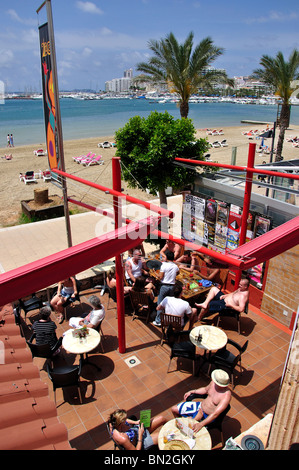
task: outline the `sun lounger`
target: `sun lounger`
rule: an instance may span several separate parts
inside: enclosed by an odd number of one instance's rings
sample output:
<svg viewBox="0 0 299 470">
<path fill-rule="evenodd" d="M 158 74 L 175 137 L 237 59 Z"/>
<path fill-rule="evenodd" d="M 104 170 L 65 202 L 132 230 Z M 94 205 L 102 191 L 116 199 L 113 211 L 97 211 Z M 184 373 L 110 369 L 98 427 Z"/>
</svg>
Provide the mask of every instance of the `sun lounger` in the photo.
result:
<svg viewBox="0 0 299 470">
<path fill-rule="evenodd" d="M 37 183 L 37 181 L 34 174 L 34 171 L 28 171 L 24 174 L 21 174 L 19 175 L 20 181 L 26 182 L 24 183 L 27 184 L 32 182 Z"/>
<path fill-rule="evenodd" d="M 85 166 L 90 166 L 95 164 L 99 164 L 100 165 L 104 164 L 104 160 L 102 160 L 102 156 L 100 155 L 87 159 L 82 161 L 81 163 Z"/>
<path fill-rule="evenodd" d="M 210 147 L 217 148 L 221 147 L 221 143 L 218 141 L 216 141 L 210 144 L 212 146 Z"/>
<path fill-rule="evenodd" d="M 46 170 L 44 171 L 40 170 L 41 178 L 42 178 L 44 182 L 49 181 L 51 181 L 51 172 L 50 170 Z"/>
<path fill-rule="evenodd" d="M 92 158 L 91 157 L 96 155 L 91 152 L 90 152 L 86 155 L 81 155 L 77 157 L 73 157 L 73 159 L 77 164 L 78 162 L 78 164 L 82 162 L 82 160 L 84 160 L 88 158 Z"/>
<path fill-rule="evenodd" d="M 39 156 L 43 156 L 47 154 L 47 151 L 45 151 L 42 149 L 37 149 L 39 150 L 34 150 L 34 155 Z"/>
</svg>

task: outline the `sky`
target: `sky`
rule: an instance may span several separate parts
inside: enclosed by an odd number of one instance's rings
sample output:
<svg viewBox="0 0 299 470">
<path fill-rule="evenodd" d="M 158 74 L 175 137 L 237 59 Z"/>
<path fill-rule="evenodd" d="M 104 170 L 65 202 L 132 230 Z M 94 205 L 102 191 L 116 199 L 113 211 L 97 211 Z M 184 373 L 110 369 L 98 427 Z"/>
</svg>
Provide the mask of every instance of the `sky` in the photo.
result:
<svg viewBox="0 0 299 470">
<path fill-rule="evenodd" d="M 191 31 L 194 33 L 194 45 L 209 36 L 216 46 L 224 48 L 224 53 L 212 65 L 218 68 L 224 68 L 230 77 L 250 75 L 253 70 L 259 67 L 260 58 L 265 54 L 275 57 L 280 50 L 287 59 L 294 48 L 299 49 L 299 0 L 261 0 L 239 1 L 231 0 L 97 0 L 90 1 L 78 0 L 51 0 L 53 15 L 59 90 L 90 89 L 105 90 L 105 81 L 124 76 L 124 70 L 132 68 L 134 75 L 137 75 L 136 64 L 142 61 L 147 61 L 151 54 L 148 48 L 148 41 L 152 39 L 159 40 L 172 32 L 179 42 L 183 42 Z M 46 8 L 36 13 L 43 0 L 0 0 L 0 81 L 6 92 L 19 91 L 41 92 L 41 75 L 38 27 L 47 21 Z"/>
</svg>

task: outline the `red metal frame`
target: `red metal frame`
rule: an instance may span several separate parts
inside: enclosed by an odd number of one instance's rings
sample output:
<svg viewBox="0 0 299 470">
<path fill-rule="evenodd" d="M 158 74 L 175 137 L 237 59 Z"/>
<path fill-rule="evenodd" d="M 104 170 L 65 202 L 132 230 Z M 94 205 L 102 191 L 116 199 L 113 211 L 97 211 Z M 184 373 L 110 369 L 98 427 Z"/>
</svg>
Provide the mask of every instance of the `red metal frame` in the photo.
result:
<svg viewBox="0 0 299 470">
<path fill-rule="evenodd" d="M 144 240 L 151 231 L 165 238 L 169 238 L 184 246 L 210 255 L 219 261 L 236 268 L 239 273 L 244 269 L 248 269 L 277 255 L 298 244 L 299 234 L 299 216 L 275 229 L 245 244 L 241 244 L 237 249 L 224 255 L 195 244 L 158 231 L 157 226 L 163 216 L 173 218 L 174 214 L 166 209 L 121 193 L 120 182 L 120 167 L 118 159 L 113 159 L 113 190 L 56 169 L 52 171 L 62 176 L 109 193 L 114 197 L 114 210 L 115 230 L 107 234 L 54 254 L 34 262 L 0 275 L 0 296 L 2 306 L 57 282 L 61 279 L 85 270 L 96 263 L 100 263 L 108 259 L 119 255 L 128 249 L 133 248 Z M 199 165 L 214 166 L 247 172 L 244 202 L 245 212 L 249 209 L 252 180 L 253 173 L 284 177 L 299 180 L 299 175 L 282 173 L 266 170 L 254 169 L 253 165 L 254 161 L 255 144 L 250 144 L 248 163 L 247 168 L 201 161 L 177 158 L 174 160 Z M 157 217 L 149 217 L 136 223 L 126 218 L 121 218 L 119 209 L 120 198 L 142 206 L 157 213 Z M 119 324 L 120 352 L 125 352 L 124 311 L 124 307 L 120 304 L 121 318 Z M 117 261 L 118 299 L 123 297 L 121 287 L 123 274 L 121 262 Z M 110 213 L 69 198 L 69 200 L 80 205 L 108 216 L 113 217 Z M 242 239 L 244 238 L 244 228 L 247 223 L 247 217 L 243 217 Z M 124 221 L 126 226 L 118 228 L 119 221 Z M 140 233 L 142 227 L 146 230 Z M 134 238 L 129 236 L 134 233 Z M 135 238 L 138 231 L 139 236 Z"/>
</svg>

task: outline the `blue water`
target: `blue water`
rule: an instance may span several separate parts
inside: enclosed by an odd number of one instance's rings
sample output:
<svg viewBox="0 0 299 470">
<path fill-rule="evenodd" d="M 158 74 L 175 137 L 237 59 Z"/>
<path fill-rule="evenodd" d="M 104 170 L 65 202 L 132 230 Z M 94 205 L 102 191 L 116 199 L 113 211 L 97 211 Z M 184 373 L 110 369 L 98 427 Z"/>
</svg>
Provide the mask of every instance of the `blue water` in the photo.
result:
<svg viewBox="0 0 299 470">
<path fill-rule="evenodd" d="M 124 126 L 129 119 L 137 114 L 145 118 L 154 110 L 161 112 L 167 111 L 177 119 L 181 117 L 176 103 L 168 103 L 164 104 L 152 103 L 145 99 L 93 100 L 84 101 L 67 98 L 62 98 L 60 102 L 63 133 L 64 140 L 94 137 L 113 136 L 116 130 Z M 15 145 L 40 144 L 45 143 L 45 132 L 42 100 L 6 100 L 4 104 L 0 106 L 0 147 L 6 147 L 6 135 L 13 133 Z M 241 120 L 250 120 L 272 122 L 276 121 L 277 106 L 250 105 L 229 103 L 206 103 L 194 104 L 190 103 L 189 117 L 193 120 L 195 128 L 212 128 L 230 126 L 241 126 Z M 291 113 L 291 124 L 299 126 L 299 106 L 293 106 Z"/>
</svg>

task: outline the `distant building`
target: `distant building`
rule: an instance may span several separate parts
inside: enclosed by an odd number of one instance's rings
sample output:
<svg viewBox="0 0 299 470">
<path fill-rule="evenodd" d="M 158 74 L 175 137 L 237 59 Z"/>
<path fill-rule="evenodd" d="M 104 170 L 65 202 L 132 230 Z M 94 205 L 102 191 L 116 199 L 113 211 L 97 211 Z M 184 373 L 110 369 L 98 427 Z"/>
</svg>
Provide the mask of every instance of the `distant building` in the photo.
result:
<svg viewBox="0 0 299 470">
<path fill-rule="evenodd" d="M 244 76 L 236 77 L 235 75 L 234 79 L 235 89 L 243 89 L 245 88 L 256 91 L 264 92 L 264 93 L 269 91 L 269 86 L 259 81 L 255 80 L 248 76 Z"/>
<path fill-rule="evenodd" d="M 109 81 L 105 81 L 105 92 L 121 93 L 130 91 L 131 85 L 132 87 L 133 77 L 133 69 L 129 69 L 124 71 L 124 77 L 120 78 L 115 78 Z"/>
</svg>

